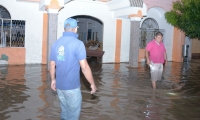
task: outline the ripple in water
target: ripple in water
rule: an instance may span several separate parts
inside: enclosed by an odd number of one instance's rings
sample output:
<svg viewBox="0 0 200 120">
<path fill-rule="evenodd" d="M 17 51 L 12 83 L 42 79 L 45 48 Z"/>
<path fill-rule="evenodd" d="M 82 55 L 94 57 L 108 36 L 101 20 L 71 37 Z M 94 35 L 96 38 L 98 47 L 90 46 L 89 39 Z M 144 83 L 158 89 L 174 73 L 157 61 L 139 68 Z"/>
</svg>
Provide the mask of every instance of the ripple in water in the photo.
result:
<svg viewBox="0 0 200 120">
<path fill-rule="evenodd" d="M 163 79 L 157 82 L 157 90 L 152 90 L 150 78 L 150 72 L 148 67 L 144 64 L 140 63 L 138 68 L 131 69 L 127 68 L 128 64 L 124 63 L 118 64 L 101 64 L 94 61 L 89 61 L 94 76 L 95 82 L 98 87 L 98 92 L 94 95 L 90 95 L 90 86 L 81 73 L 81 86 L 83 98 L 82 109 L 80 119 L 83 120 L 195 120 L 200 118 L 200 78 L 200 63 L 191 63 L 185 64 L 172 62 L 164 68 Z M 18 66 L 0 66 L 0 120 L 26 120 L 30 119 L 37 120 L 59 120 L 60 111 L 59 102 L 56 92 L 52 91 L 50 87 L 50 79 L 45 65 L 22 65 Z"/>
</svg>

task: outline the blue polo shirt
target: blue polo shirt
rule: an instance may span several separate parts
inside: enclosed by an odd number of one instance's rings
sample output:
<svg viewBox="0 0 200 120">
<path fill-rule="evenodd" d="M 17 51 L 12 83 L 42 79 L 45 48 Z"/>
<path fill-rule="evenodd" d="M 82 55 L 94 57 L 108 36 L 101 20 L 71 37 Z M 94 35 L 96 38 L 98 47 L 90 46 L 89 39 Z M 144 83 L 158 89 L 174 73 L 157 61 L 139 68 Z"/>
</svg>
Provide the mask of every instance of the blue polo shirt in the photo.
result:
<svg viewBox="0 0 200 120">
<path fill-rule="evenodd" d="M 86 59 L 86 51 L 83 42 L 77 39 L 78 35 L 76 33 L 70 32 L 64 32 L 62 37 L 60 38 L 52 45 L 50 55 L 50 60 L 55 62 L 56 64 L 56 88 L 62 90 L 69 90 L 74 89 L 80 87 L 80 66 L 79 61 L 85 59 Z"/>
</svg>

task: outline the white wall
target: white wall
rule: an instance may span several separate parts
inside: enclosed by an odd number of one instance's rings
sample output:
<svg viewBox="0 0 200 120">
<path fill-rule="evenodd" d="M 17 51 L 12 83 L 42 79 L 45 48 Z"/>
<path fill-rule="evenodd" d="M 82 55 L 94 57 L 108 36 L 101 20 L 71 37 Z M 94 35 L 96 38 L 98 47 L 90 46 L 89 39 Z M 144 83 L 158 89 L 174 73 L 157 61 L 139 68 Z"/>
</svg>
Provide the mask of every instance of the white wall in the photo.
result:
<svg viewBox="0 0 200 120">
<path fill-rule="evenodd" d="M 123 62 L 129 62 L 129 55 L 130 41 L 130 26 L 131 24 L 130 19 L 122 19 L 122 29 L 121 44 L 121 54 L 120 61 Z"/>
<path fill-rule="evenodd" d="M 116 20 L 117 19 L 113 18 L 113 13 L 109 11 L 108 10 L 107 6 L 104 4 L 100 4 L 96 3 L 96 4 L 89 2 L 73 1 L 63 6 L 65 7 L 61 10 L 60 11 L 58 15 L 58 31 L 57 35 L 58 39 L 62 34 L 63 30 L 63 24 L 65 19 L 73 16 L 82 15 L 87 15 L 92 16 L 102 21 L 104 26 L 103 27 L 103 49 L 105 52 L 104 56 L 103 57 L 103 61 L 101 61 L 105 63 L 108 62 L 114 62 L 115 56 L 115 50 L 116 32 Z"/>
<path fill-rule="evenodd" d="M 25 36 L 25 46 L 26 50 L 25 61 L 27 64 L 32 63 L 41 63 L 42 61 L 42 39 L 43 33 L 42 35 L 43 23 L 43 12 L 39 11 L 39 3 L 33 2 L 22 2 L 14 0 L 3 0 L 3 2 L 1 2 L 1 5 L 5 7 L 10 13 L 11 17 L 11 19 L 18 20 L 24 20 L 26 21 Z"/>
<path fill-rule="evenodd" d="M 147 13 L 147 16 L 142 19 L 141 24 L 142 26 L 142 22 L 147 18 L 152 18 L 156 20 L 159 26 L 159 29 L 163 29 L 165 30 L 164 35 L 163 42 L 165 46 L 167 51 L 168 61 L 172 61 L 172 56 L 173 40 L 173 26 L 172 26 L 169 24 L 167 22 L 164 15 L 166 11 L 163 9 L 159 7 L 154 7 L 150 9 L 149 9 Z"/>
</svg>

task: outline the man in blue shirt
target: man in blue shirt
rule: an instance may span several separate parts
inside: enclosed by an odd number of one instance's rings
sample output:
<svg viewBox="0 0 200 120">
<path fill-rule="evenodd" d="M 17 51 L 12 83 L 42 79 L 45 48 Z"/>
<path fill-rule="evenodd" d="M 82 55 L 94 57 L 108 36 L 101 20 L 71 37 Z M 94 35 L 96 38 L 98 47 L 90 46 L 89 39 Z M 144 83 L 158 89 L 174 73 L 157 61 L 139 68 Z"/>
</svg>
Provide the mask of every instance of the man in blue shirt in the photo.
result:
<svg viewBox="0 0 200 120">
<path fill-rule="evenodd" d="M 78 120 L 80 115 L 81 108 L 82 98 L 80 87 L 80 66 L 84 75 L 88 81 L 91 85 L 91 94 L 94 94 L 96 91 L 96 85 L 95 85 L 91 70 L 87 62 L 86 57 L 86 51 L 83 42 L 77 39 L 78 35 L 76 34 L 78 26 L 77 27 L 77 22 L 74 18 L 69 18 L 65 20 L 64 25 L 65 32 L 63 32 L 63 36 L 58 39 L 52 46 L 50 56 L 50 68 L 51 84 L 51 88 L 55 91 L 57 91 L 58 97 L 60 101 L 61 113 L 61 119 L 64 120 Z"/>
</svg>

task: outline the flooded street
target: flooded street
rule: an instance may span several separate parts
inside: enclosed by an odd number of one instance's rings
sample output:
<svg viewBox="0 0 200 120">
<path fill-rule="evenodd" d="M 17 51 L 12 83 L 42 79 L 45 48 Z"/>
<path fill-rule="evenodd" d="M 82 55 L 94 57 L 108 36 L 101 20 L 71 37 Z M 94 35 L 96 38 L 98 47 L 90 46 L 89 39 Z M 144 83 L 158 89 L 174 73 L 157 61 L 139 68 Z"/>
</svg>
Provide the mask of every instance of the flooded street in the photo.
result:
<svg viewBox="0 0 200 120">
<path fill-rule="evenodd" d="M 131 69 L 127 68 L 128 63 L 114 64 L 101 64 L 94 61 L 89 61 L 98 90 L 98 91 L 94 96 L 90 95 L 90 86 L 81 73 L 81 86 L 83 98 L 82 108 L 80 120 L 200 120 L 200 62 L 191 62 L 187 64 L 181 63 L 169 62 L 169 65 L 164 68 L 163 79 L 157 82 L 157 90 L 152 90 L 150 78 L 150 72 L 148 67 L 143 63 L 139 63 L 139 68 Z M 60 120 L 60 110 L 59 103 L 56 92 L 50 89 L 50 81 L 48 73 L 46 70 L 46 65 L 22 65 L 18 66 L 0 66 L 0 120 Z"/>
</svg>

